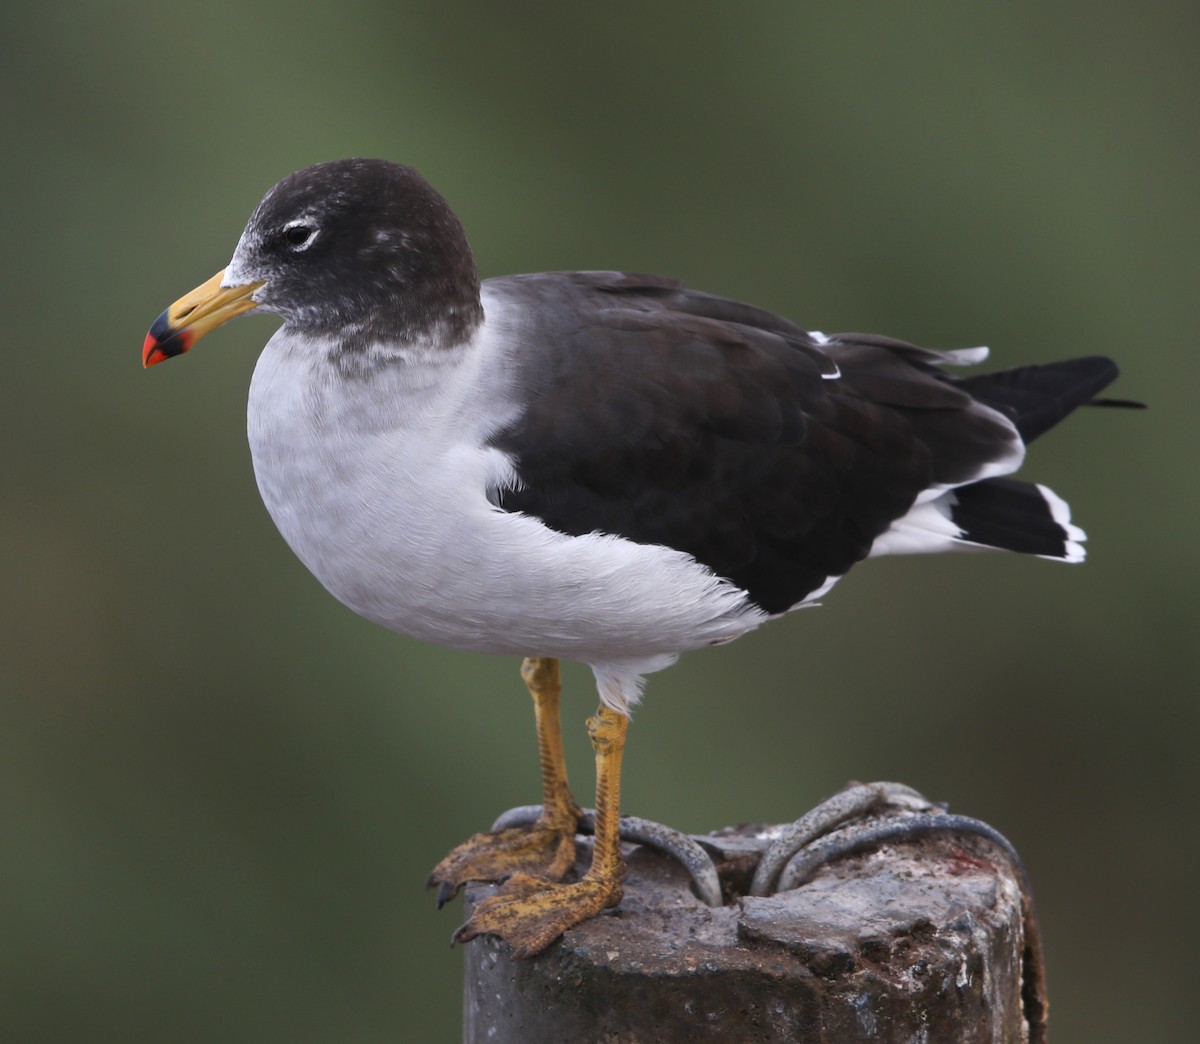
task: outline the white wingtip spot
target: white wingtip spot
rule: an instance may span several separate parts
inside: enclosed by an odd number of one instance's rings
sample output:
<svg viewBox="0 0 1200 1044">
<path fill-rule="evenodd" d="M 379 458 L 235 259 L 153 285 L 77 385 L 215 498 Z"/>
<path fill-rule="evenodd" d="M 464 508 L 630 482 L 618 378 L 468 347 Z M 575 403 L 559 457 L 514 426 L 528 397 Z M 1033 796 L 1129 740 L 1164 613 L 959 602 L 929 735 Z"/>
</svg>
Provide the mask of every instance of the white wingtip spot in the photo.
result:
<svg viewBox="0 0 1200 1044">
<path fill-rule="evenodd" d="M 1050 511 L 1053 521 L 1063 529 L 1065 540 L 1064 556 L 1041 556 L 1057 558 L 1068 563 L 1080 563 L 1086 558 L 1086 550 L 1083 545 L 1087 534 L 1079 527 L 1071 522 L 1071 513 L 1068 503 L 1053 491 L 1044 485 L 1036 484 L 1037 489 L 1045 501 Z"/>
</svg>

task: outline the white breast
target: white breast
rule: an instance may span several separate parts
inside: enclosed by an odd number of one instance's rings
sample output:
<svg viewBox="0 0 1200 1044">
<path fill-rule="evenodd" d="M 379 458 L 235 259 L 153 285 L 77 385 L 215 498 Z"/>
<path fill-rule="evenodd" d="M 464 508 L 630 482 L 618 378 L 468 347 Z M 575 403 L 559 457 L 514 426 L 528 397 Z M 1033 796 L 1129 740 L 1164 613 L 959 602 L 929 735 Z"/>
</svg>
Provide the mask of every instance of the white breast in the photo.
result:
<svg viewBox="0 0 1200 1044">
<path fill-rule="evenodd" d="M 329 591 L 359 614 L 396 631 L 455 647 L 492 652 L 560 656 L 598 665 L 643 661 L 646 670 L 665 665 L 669 654 L 735 637 L 766 619 L 739 590 L 681 552 L 600 535 L 569 537 L 553 532 L 533 517 L 501 511 L 489 501 L 487 492 L 513 480 L 509 459 L 484 441 L 518 409 L 515 393 L 504 384 L 506 344 L 492 323 L 466 349 L 418 351 L 365 377 L 345 377 L 329 360 L 328 345 L 281 330 L 264 349 L 250 389 L 248 432 L 257 481 L 268 510 L 288 544 Z"/>
</svg>

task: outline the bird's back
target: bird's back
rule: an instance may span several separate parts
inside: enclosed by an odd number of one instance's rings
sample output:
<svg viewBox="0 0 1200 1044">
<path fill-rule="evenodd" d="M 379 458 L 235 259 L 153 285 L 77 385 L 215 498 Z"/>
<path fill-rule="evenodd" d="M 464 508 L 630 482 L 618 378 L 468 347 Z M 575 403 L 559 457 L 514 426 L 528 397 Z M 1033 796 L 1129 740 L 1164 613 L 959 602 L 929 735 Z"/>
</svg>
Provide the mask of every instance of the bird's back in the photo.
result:
<svg viewBox="0 0 1200 1044">
<path fill-rule="evenodd" d="M 514 460 L 517 483 L 496 493 L 499 507 L 532 515 L 559 532 L 575 535 L 597 531 L 684 550 L 749 593 L 755 603 L 774 614 L 800 603 L 862 559 L 915 504 L 1016 470 L 1024 456 L 1021 426 L 1031 417 L 1059 419 L 1112 379 L 1116 370 L 1108 360 L 1091 359 L 957 380 L 942 367 L 979 361 L 985 350 L 939 353 L 875 335 L 810 333 L 762 309 L 688 290 L 672 280 L 617 273 L 552 273 L 488 281 L 498 298 L 518 302 L 527 318 L 513 362 L 525 399 L 518 414 L 490 440 Z"/>
</svg>

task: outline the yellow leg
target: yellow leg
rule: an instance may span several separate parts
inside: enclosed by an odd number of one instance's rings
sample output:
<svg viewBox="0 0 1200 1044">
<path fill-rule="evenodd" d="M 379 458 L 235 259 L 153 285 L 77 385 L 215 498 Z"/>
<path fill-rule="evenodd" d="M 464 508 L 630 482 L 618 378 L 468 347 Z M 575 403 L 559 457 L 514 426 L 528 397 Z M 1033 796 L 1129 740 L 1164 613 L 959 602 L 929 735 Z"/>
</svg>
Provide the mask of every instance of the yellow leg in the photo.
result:
<svg viewBox="0 0 1200 1044">
<path fill-rule="evenodd" d="M 438 907 L 451 899 L 467 881 L 500 881 L 521 870 L 556 881 L 561 879 L 575 862 L 575 834 L 581 812 L 569 789 L 564 758 L 560 714 L 561 683 L 558 659 L 529 657 L 522 663 L 521 674 L 533 699 L 542 784 L 543 806 L 538 820 L 530 826 L 513 828 L 494 833 L 476 834 L 450 852 L 431 873 L 427 884 L 438 885 Z"/>
<path fill-rule="evenodd" d="M 553 658 L 528 657 L 522 663 L 521 674 L 534 701 L 536 731 L 542 782 L 543 808 L 538 824 L 562 832 L 569 832 L 572 842 L 582 812 L 569 790 L 563 744 L 560 708 L 561 683 L 559 661 Z M 558 876 L 562 876 L 574 861 L 573 847 L 570 860 Z"/>
<path fill-rule="evenodd" d="M 623 868 L 620 851 L 619 826 L 620 771 L 629 718 L 603 705 L 587 723 L 596 758 L 596 804 L 595 841 L 591 866 L 579 883 L 559 884 L 525 873 L 515 873 L 496 895 L 479 902 L 468 922 L 455 933 L 455 941 L 467 941 L 483 933 L 494 934 L 509 944 L 514 958 L 530 957 L 542 951 L 568 929 L 621 901 Z"/>
<path fill-rule="evenodd" d="M 619 832 L 621 770 L 629 717 L 602 705 L 594 717 L 588 719 L 587 726 L 596 759 L 595 837 L 592 865 L 585 876 L 615 881 L 618 892 L 611 905 L 620 902 L 619 885 L 624 869 L 621 858 Z"/>
</svg>

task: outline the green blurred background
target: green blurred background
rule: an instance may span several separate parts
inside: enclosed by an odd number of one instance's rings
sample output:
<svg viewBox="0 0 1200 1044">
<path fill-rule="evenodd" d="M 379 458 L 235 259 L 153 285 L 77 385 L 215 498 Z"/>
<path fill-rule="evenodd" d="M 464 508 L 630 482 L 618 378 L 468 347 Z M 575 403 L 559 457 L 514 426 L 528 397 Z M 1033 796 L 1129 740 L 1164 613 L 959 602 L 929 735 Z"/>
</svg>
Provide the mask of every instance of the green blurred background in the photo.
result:
<svg viewBox="0 0 1200 1044">
<path fill-rule="evenodd" d="M 446 948 L 462 907 L 436 912 L 422 880 L 445 850 L 504 808 L 537 798 L 529 706 L 513 662 L 426 647 L 365 624 L 329 598 L 284 547 L 259 503 L 244 442 L 245 387 L 271 320 L 240 321 L 183 361 L 142 373 L 140 340 L 158 311 L 224 264 L 253 205 L 278 177 L 320 159 L 373 154 L 414 164 L 450 199 L 471 235 L 483 275 L 580 267 L 649 270 L 778 310 L 819 329 L 877 330 L 943 348 L 988 343 L 1002 366 L 1103 350 L 1125 367 L 1118 393 L 1153 403 L 1147 414 L 1085 412 L 1036 447 L 1027 472 L 1065 494 L 1092 540 L 1082 569 L 999 555 L 883 560 L 857 570 L 825 604 L 653 678 L 629 741 L 626 808 L 695 832 L 743 820 L 788 821 L 849 779 L 899 778 L 1001 828 L 1025 855 L 1037 892 L 1049 959 L 1053 1033 L 1058 1041 L 1194 1041 L 1197 625 L 1196 456 L 1199 8 L 1193 3 L 534 4 L 130 2 L 10 4 L 0 18 L 4 253 L 0 674 L 0 1039 L 7 1041 L 451 1042 L 459 1033 L 460 954 Z M 587 672 L 572 667 L 565 709 L 576 789 L 586 796 L 592 776 L 582 720 L 595 704 Z"/>
</svg>

